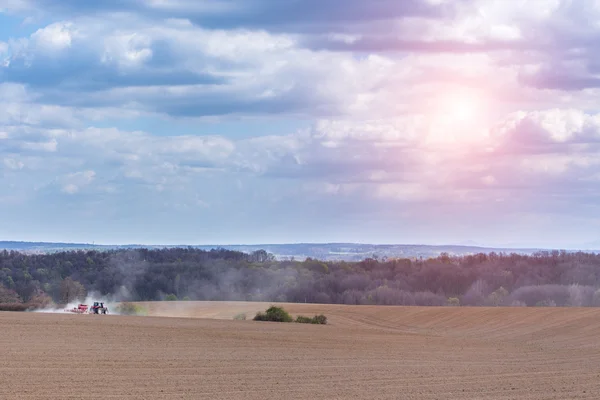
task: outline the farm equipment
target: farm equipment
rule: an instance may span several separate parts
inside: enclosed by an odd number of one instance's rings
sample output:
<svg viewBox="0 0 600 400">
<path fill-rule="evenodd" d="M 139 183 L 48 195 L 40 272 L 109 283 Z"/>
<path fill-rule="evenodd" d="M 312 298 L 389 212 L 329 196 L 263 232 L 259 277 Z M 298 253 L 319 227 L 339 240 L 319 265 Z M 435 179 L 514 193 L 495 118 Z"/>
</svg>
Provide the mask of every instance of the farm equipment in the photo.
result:
<svg viewBox="0 0 600 400">
<path fill-rule="evenodd" d="M 94 302 L 93 306 L 90 309 L 90 313 L 93 314 L 108 314 L 108 308 L 104 306 L 104 303 L 102 302 Z"/>
<path fill-rule="evenodd" d="M 87 304 L 79 304 L 78 306 L 71 309 L 66 309 L 63 311 L 78 314 L 87 314 L 85 313 L 94 314 L 108 314 L 108 308 L 104 306 L 104 302 L 94 302 L 92 307 L 89 308 Z"/>
<path fill-rule="evenodd" d="M 83 314 L 88 312 L 88 306 L 84 304 L 79 304 L 78 306 L 71 309 L 65 309 L 66 312 L 69 312 L 79 314 Z"/>
</svg>

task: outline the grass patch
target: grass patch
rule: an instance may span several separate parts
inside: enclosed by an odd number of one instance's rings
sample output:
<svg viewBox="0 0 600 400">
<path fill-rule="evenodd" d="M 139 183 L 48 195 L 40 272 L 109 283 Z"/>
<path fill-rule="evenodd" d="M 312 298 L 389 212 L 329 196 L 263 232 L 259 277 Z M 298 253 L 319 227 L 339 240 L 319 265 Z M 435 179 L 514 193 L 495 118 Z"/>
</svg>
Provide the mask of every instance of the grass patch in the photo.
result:
<svg viewBox="0 0 600 400">
<path fill-rule="evenodd" d="M 146 308 L 138 304 L 125 302 L 119 304 L 115 307 L 118 314 L 125 315 L 130 315 L 145 316 L 148 314 Z"/>
<path fill-rule="evenodd" d="M 232 318 L 235 320 L 246 320 L 247 318 L 246 314 L 245 313 L 241 313 L 236 315 Z"/>
<path fill-rule="evenodd" d="M 299 323 L 314 324 L 323 324 L 323 325 L 327 324 L 327 318 L 326 316 L 321 314 L 322 315 L 317 315 L 312 318 L 304 316 L 298 316 L 295 321 L 295 322 Z"/>
</svg>

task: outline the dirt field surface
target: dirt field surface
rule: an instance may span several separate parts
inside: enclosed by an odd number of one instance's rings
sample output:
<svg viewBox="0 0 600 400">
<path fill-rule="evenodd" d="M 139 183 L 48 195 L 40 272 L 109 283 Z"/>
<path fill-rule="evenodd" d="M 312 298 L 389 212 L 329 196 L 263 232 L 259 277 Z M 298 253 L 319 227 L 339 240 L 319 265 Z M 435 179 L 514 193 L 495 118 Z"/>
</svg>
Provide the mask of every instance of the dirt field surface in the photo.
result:
<svg viewBox="0 0 600 400">
<path fill-rule="evenodd" d="M 144 303 L 152 316 L 140 317 L 27 313 L 0 313 L 0 399 L 526 399 L 600 399 L 600 309 L 522 308 L 420 308 L 283 304 L 293 315 L 324 313 L 330 318 L 327 326 L 231 320 L 234 315 L 246 311 L 250 320 L 256 311 L 264 311 L 270 304 L 244 303 L 170 303 Z"/>
</svg>

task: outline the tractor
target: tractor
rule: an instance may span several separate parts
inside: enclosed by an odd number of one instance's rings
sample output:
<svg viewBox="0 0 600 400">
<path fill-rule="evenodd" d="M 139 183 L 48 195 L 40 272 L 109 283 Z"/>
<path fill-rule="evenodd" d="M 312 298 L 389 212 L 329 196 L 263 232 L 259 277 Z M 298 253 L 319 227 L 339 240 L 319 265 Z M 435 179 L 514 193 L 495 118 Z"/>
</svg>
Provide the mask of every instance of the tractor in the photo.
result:
<svg viewBox="0 0 600 400">
<path fill-rule="evenodd" d="M 90 309 L 90 313 L 93 314 L 108 314 L 108 309 L 109 308 L 105 307 L 103 302 L 94 302 L 92 307 Z"/>
</svg>

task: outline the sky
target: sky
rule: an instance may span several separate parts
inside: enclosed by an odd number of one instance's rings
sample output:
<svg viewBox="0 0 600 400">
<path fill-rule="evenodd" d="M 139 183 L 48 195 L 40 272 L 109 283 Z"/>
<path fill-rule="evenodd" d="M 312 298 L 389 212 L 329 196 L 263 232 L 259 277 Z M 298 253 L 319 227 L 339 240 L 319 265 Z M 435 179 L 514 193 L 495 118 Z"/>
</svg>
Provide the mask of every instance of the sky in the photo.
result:
<svg viewBox="0 0 600 400">
<path fill-rule="evenodd" d="M 600 0 L 585 0 L 152 0 L 86 1 L 0 0 L 0 240 L 11 240 L 121 244 L 232 244 L 333 242 L 448 244 L 473 243 L 491 246 L 574 248 L 600 248 L 600 101 Z"/>
</svg>

